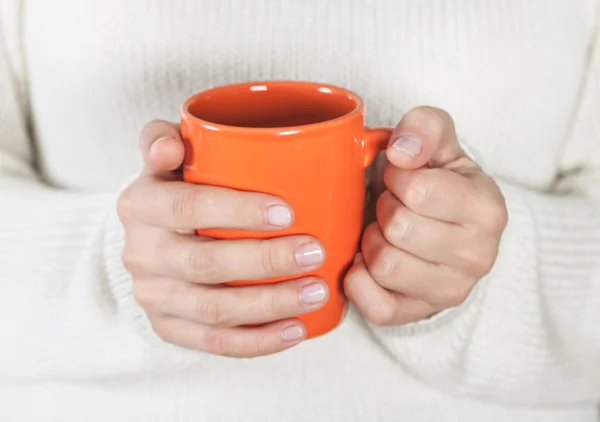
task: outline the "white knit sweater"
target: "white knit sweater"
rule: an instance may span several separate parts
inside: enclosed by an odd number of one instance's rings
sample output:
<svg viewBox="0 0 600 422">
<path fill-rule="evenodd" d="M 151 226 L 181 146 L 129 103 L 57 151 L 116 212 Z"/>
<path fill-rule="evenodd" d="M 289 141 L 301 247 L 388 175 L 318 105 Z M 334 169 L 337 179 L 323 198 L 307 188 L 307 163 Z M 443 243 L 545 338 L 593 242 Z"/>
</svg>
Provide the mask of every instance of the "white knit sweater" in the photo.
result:
<svg viewBox="0 0 600 422">
<path fill-rule="evenodd" d="M 178 0 L 0 0 L 0 421 L 183 421 L 188 422 L 283 421 L 504 421 L 597 422 L 600 397 L 600 46 L 598 35 L 600 0 Z M 132 281 L 119 261 L 124 235 L 115 213 L 117 191 L 141 168 L 136 135 L 145 122 L 154 118 L 177 120 L 178 107 L 186 96 L 208 87 L 229 82 L 276 78 L 312 80 L 345 86 L 365 96 L 370 125 L 394 125 L 408 107 L 425 104 L 442 107 L 454 115 L 460 138 L 487 172 L 497 178 L 507 199 L 510 220 L 495 267 L 463 305 L 415 325 L 382 329 L 367 325 L 354 310 L 337 331 L 272 357 L 235 360 L 180 349 L 162 342 L 151 332 L 144 314 L 132 299 Z"/>
</svg>

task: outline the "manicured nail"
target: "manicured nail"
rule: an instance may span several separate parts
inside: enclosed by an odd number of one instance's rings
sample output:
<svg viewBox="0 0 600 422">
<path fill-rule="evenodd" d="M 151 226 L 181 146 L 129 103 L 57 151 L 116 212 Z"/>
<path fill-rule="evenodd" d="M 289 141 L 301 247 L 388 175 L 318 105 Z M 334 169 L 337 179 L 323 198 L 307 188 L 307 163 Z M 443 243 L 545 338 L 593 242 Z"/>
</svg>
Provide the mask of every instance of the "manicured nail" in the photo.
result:
<svg viewBox="0 0 600 422">
<path fill-rule="evenodd" d="M 327 291 L 325 287 L 320 283 L 315 283 L 304 286 L 301 290 L 300 293 L 300 300 L 303 305 L 314 305 L 320 303 L 324 301 L 327 295 Z"/>
<path fill-rule="evenodd" d="M 319 244 L 313 243 L 306 243 L 301 246 L 296 252 L 296 260 L 300 266 L 313 266 L 321 263 L 323 259 L 323 252 Z"/>
<path fill-rule="evenodd" d="M 291 325 L 293 326 L 289 326 L 282 331 L 281 336 L 283 340 L 287 342 L 296 341 L 304 337 L 305 333 L 304 334 L 304 330 L 301 326 L 297 325 Z"/>
<path fill-rule="evenodd" d="M 421 141 L 416 137 L 412 135 L 401 135 L 391 146 L 396 150 L 402 152 L 412 157 L 417 157 L 421 154 L 423 147 Z"/>
<path fill-rule="evenodd" d="M 291 220 L 291 212 L 287 207 L 279 205 L 275 205 L 268 208 L 267 213 L 267 218 L 269 223 L 274 226 L 286 227 L 290 224 Z"/>
</svg>

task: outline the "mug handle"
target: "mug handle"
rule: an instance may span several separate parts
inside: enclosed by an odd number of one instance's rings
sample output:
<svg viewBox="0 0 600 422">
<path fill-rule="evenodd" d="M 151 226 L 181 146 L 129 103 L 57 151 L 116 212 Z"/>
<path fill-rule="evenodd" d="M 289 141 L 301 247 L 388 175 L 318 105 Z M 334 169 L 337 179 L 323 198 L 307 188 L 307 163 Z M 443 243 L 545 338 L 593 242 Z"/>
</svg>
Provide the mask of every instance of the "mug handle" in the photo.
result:
<svg viewBox="0 0 600 422">
<path fill-rule="evenodd" d="M 363 152 L 363 164 L 365 168 L 370 166 L 379 152 L 386 149 L 393 129 L 387 128 L 366 128 L 365 133 L 363 136 L 362 144 Z"/>
</svg>

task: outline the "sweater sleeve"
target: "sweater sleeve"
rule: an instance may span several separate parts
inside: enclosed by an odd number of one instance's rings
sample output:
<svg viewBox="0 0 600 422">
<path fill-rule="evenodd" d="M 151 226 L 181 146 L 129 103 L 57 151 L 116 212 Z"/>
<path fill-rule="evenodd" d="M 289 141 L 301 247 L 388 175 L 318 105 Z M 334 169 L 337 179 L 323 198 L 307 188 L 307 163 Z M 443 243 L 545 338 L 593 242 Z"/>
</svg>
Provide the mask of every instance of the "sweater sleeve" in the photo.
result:
<svg viewBox="0 0 600 422">
<path fill-rule="evenodd" d="M 131 280 L 121 265 L 120 258 L 124 235 L 115 210 L 117 192 L 97 193 L 68 192 L 45 185 L 34 169 L 34 151 L 26 125 L 28 109 L 17 42 L 10 38 L 9 28 L 5 26 L 0 33 L 0 322 L 0 341 L 3 357 L 0 361 L 0 378 L 12 377 L 79 376 L 96 372 L 101 376 L 107 376 L 117 360 L 125 373 L 136 368 L 136 350 L 133 344 L 130 361 L 126 355 L 116 358 L 110 349 L 98 351 L 98 344 L 141 343 L 133 326 L 144 323 L 143 313 L 137 308 L 131 293 Z M 98 342 L 100 336 L 106 341 Z"/>
<path fill-rule="evenodd" d="M 569 143 L 563 152 L 561 176 L 551 192 L 538 192 L 497 179 L 505 198 L 509 215 L 509 222 L 501 241 L 499 254 L 491 272 L 479 282 L 465 303 L 419 323 L 396 327 L 371 327 L 374 334 L 387 351 L 410 373 L 429 384 L 455 394 L 466 395 L 500 403 L 547 406 L 581 403 L 600 403 L 600 47 L 597 43 L 591 57 L 588 77 Z"/>
</svg>

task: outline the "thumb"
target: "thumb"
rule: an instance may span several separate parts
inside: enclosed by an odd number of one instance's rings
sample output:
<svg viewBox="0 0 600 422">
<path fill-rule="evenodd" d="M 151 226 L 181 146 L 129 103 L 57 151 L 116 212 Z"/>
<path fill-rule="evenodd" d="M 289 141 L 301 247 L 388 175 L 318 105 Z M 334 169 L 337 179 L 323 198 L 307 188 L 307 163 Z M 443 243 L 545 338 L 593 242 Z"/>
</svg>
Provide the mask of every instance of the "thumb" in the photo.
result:
<svg viewBox="0 0 600 422">
<path fill-rule="evenodd" d="M 178 127 L 174 124 L 166 121 L 156 120 L 145 125 L 140 134 L 139 145 L 145 166 L 144 173 L 159 175 L 169 173 L 181 167 L 184 157 L 184 147 Z"/>
<path fill-rule="evenodd" d="M 436 168 L 450 166 L 459 159 L 467 156 L 458 143 L 453 120 L 447 112 L 433 107 L 417 107 L 405 114 L 392 133 L 386 153 L 389 162 L 396 167 L 404 169 L 416 169 L 425 166 Z"/>
</svg>

